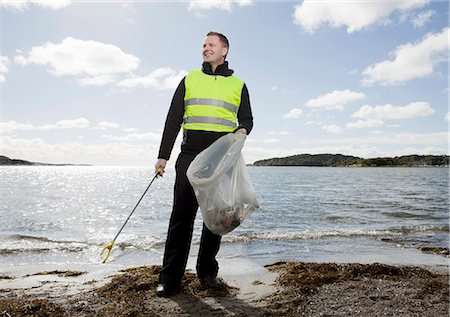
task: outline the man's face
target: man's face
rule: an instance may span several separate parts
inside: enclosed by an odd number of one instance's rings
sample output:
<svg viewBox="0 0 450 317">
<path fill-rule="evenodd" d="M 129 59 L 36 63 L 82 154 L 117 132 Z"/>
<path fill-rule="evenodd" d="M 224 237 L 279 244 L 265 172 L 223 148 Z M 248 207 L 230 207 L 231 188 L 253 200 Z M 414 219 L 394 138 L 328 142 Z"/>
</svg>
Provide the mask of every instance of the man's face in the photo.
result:
<svg viewBox="0 0 450 317">
<path fill-rule="evenodd" d="M 208 62 L 215 66 L 222 64 L 224 61 L 224 56 L 228 53 L 228 49 L 223 45 L 218 36 L 214 35 L 206 36 L 203 46 L 203 58 L 204 62 Z"/>
</svg>

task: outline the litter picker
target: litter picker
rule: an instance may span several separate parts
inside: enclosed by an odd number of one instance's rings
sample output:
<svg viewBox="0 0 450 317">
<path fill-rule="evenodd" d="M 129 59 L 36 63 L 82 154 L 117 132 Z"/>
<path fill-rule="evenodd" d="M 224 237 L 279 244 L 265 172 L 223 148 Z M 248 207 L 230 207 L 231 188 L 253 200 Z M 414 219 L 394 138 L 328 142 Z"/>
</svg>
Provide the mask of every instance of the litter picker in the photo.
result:
<svg viewBox="0 0 450 317">
<path fill-rule="evenodd" d="M 100 254 L 101 256 L 108 249 L 106 256 L 103 262 L 104 263 L 106 262 L 109 257 L 110 254 L 113 246 L 117 238 L 123 229 L 134 212 L 145 195 L 155 179 L 159 176 L 161 175 L 159 169 L 155 172 L 155 176 L 154 176 L 144 192 L 137 203 L 120 229 L 112 241 L 103 248 Z"/>
</svg>

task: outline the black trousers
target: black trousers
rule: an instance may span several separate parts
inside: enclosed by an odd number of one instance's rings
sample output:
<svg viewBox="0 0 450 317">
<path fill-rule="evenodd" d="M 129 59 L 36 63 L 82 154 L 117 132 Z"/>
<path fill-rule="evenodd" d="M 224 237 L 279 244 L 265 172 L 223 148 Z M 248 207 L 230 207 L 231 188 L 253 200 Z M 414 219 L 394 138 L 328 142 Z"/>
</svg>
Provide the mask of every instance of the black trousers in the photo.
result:
<svg viewBox="0 0 450 317">
<path fill-rule="evenodd" d="M 198 207 L 198 204 L 193 189 L 186 176 L 186 172 L 191 162 L 195 158 L 196 154 L 189 154 L 181 152 L 176 163 L 176 177 L 174 189 L 174 197 L 173 208 L 170 220 L 163 261 L 163 267 L 159 278 L 160 283 L 164 283 L 174 285 L 179 285 L 184 274 L 189 254 L 192 237 L 194 222 Z M 201 278 L 208 276 L 216 277 L 218 272 L 218 264 L 216 257 L 220 247 L 221 236 L 214 234 L 203 224 L 202 232 L 199 251 L 196 267 L 198 277 Z"/>
</svg>

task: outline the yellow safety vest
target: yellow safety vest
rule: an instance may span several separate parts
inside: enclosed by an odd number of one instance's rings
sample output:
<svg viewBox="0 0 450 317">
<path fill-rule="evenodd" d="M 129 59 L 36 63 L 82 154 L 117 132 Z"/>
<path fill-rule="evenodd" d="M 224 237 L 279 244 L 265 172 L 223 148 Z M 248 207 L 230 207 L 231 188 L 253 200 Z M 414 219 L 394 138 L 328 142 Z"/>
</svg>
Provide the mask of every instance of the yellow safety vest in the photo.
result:
<svg viewBox="0 0 450 317">
<path fill-rule="evenodd" d="M 243 81 L 234 76 L 207 75 L 198 69 L 190 71 L 185 80 L 184 114 L 182 127 L 186 130 L 201 130 L 219 132 L 233 132 L 237 126 L 237 114 L 241 99 L 241 95 L 244 83 Z"/>
</svg>

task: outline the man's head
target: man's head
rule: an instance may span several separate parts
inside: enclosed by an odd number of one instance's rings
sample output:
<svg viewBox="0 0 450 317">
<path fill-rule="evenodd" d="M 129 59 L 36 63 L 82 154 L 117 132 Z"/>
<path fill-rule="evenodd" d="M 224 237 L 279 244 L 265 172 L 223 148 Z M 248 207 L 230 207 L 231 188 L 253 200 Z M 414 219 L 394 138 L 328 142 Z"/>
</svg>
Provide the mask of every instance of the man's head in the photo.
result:
<svg viewBox="0 0 450 317">
<path fill-rule="evenodd" d="M 210 63 L 214 68 L 224 62 L 229 50 L 229 43 L 227 38 L 223 34 L 216 32 L 208 32 L 204 41 L 203 45 L 203 49 L 202 53 L 204 62 Z"/>
</svg>

